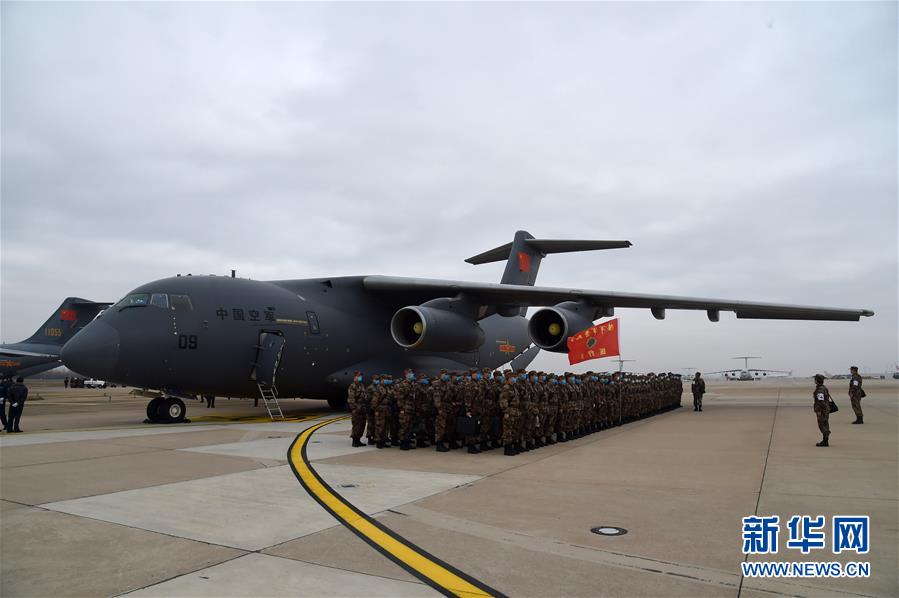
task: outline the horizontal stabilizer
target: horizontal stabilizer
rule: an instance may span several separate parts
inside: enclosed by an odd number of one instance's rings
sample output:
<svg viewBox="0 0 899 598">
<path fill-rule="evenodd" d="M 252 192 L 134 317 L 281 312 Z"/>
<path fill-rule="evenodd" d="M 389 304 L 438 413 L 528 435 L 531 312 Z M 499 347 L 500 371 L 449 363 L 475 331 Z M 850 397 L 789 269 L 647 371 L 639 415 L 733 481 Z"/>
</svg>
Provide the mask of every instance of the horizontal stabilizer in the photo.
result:
<svg viewBox="0 0 899 598">
<path fill-rule="evenodd" d="M 626 248 L 632 245 L 629 241 L 591 240 L 569 240 L 535 239 L 531 238 L 522 240 L 526 246 L 544 256 L 554 253 L 576 252 L 609 249 Z M 466 262 L 475 265 L 508 260 L 514 243 L 508 243 L 467 259 Z"/>
</svg>

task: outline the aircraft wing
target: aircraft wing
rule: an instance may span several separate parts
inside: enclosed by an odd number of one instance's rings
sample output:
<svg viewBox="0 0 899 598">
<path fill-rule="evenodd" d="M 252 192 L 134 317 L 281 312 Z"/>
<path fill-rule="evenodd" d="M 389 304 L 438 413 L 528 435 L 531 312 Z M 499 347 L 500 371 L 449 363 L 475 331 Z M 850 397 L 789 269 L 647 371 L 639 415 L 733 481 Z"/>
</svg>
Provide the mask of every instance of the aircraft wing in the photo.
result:
<svg viewBox="0 0 899 598">
<path fill-rule="evenodd" d="M 646 308 L 651 309 L 656 317 L 664 317 L 665 309 L 703 310 L 708 312 L 710 319 L 717 319 L 717 311 L 733 311 L 740 319 L 772 319 L 857 321 L 863 316 L 868 317 L 874 314 L 872 310 L 822 307 L 659 295 L 639 294 L 568 288 L 546 287 L 397 277 L 374 275 L 363 277 L 363 286 L 371 291 L 405 295 L 411 303 L 442 297 L 451 297 L 461 294 L 469 296 L 486 306 L 550 306 L 566 301 L 585 301 L 598 307 Z"/>
<path fill-rule="evenodd" d="M 768 374 L 776 374 L 789 375 L 793 372 L 787 371 L 774 370 L 766 369 L 749 369 L 748 372 L 756 372 Z"/>
<path fill-rule="evenodd" d="M 710 372 L 706 372 L 702 373 L 705 375 L 724 374 L 740 374 L 741 370 L 737 369 L 739 370 L 727 370 Z"/>
<path fill-rule="evenodd" d="M 51 354 L 45 353 L 24 351 L 16 349 L 0 347 L 0 356 L 30 357 L 54 358 L 59 359 L 59 354 Z"/>
</svg>

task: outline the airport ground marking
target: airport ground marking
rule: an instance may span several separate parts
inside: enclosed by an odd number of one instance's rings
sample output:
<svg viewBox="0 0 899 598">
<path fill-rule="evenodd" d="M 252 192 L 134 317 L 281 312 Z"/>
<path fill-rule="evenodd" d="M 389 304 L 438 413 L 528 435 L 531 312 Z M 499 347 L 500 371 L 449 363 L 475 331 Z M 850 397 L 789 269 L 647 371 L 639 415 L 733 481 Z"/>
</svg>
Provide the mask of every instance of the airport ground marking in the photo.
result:
<svg viewBox="0 0 899 598">
<path fill-rule="evenodd" d="M 306 448 L 312 434 L 321 428 L 335 422 L 345 420 L 348 416 L 341 416 L 314 424 L 299 434 L 288 450 L 288 461 L 297 479 L 308 493 L 327 511 L 343 525 L 385 556 L 416 577 L 446 596 L 471 597 L 494 596 L 502 598 L 503 594 L 442 561 L 362 512 L 330 487 L 311 466 L 307 457 Z"/>
</svg>

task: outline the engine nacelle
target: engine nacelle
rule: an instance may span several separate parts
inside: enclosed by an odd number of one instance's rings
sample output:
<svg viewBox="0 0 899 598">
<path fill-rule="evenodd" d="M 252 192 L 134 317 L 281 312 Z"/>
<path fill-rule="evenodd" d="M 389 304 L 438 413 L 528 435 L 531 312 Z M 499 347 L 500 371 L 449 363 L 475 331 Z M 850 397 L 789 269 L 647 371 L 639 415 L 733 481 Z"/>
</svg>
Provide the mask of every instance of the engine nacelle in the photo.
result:
<svg viewBox="0 0 899 598">
<path fill-rule="evenodd" d="M 402 347 L 413 350 L 441 352 L 466 352 L 475 350 L 485 342 L 485 334 L 475 319 L 455 311 L 422 305 L 405 307 L 397 311 L 392 318 L 390 328 L 394 340 Z"/>
<path fill-rule="evenodd" d="M 565 302 L 552 307 L 543 308 L 534 313 L 528 324 L 528 332 L 532 342 L 543 350 L 562 353 L 568 353 L 567 338 L 593 326 L 592 318 L 597 308 L 576 302 Z"/>
</svg>

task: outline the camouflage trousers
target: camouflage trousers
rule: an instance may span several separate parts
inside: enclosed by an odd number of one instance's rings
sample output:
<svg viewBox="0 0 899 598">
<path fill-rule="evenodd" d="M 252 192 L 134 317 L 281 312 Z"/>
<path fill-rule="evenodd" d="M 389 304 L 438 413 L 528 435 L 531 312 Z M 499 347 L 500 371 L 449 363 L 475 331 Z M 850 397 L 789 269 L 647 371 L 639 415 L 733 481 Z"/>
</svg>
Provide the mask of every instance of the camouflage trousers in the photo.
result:
<svg viewBox="0 0 899 598">
<path fill-rule="evenodd" d="M 819 429 L 824 435 L 830 434 L 829 421 L 829 405 L 827 401 L 816 401 L 814 407 L 814 412 L 815 412 Z"/>
<path fill-rule="evenodd" d="M 694 393 L 693 396 L 694 408 L 697 409 L 702 407 L 702 394 L 700 393 Z"/>
<path fill-rule="evenodd" d="M 377 441 L 387 441 L 389 434 L 388 425 L 389 411 L 386 406 L 377 408 L 374 415 L 375 423 L 375 430 L 374 439 Z"/>
<path fill-rule="evenodd" d="M 556 432 L 557 422 L 557 415 L 555 411 L 551 410 L 546 413 L 546 419 L 542 427 L 543 434 L 546 436 L 549 436 Z"/>
<path fill-rule="evenodd" d="M 375 439 L 375 413 L 374 409 L 368 409 L 366 413 L 366 421 L 367 437 L 370 439 Z"/>
<path fill-rule="evenodd" d="M 412 431 L 412 427 L 414 419 L 414 414 L 406 410 L 401 410 L 398 415 L 398 438 L 401 440 L 407 440 L 411 439 Z"/>
<path fill-rule="evenodd" d="M 357 440 L 361 438 L 365 430 L 366 424 L 366 411 L 365 407 L 359 408 L 358 407 L 352 411 L 351 422 L 352 425 L 351 438 Z"/>
<path fill-rule="evenodd" d="M 502 444 L 507 445 L 512 444 L 518 440 L 518 420 L 517 414 L 514 410 L 503 414 L 502 425 Z"/>
<path fill-rule="evenodd" d="M 452 440 L 453 424 L 453 417 L 452 413 L 442 410 L 438 410 L 435 420 L 435 437 L 437 442 L 449 442 Z"/>
<path fill-rule="evenodd" d="M 863 412 L 861 406 L 861 397 L 857 396 L 850 395 L 850 400 L 852 408 L 857 418 L 861 419 L 863 416 Z"/>
<path fill-rule="evenodd" d="M 537 424 L 536 425 L 537 415 L 533 410 L 528 410 L 524 417 L 522 436 L 525 441 L 531 440 L 535 437 Z"/>
</svg>

